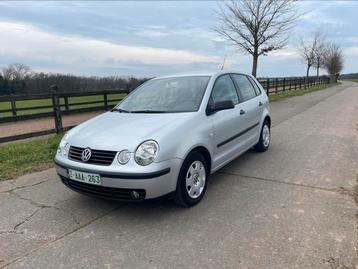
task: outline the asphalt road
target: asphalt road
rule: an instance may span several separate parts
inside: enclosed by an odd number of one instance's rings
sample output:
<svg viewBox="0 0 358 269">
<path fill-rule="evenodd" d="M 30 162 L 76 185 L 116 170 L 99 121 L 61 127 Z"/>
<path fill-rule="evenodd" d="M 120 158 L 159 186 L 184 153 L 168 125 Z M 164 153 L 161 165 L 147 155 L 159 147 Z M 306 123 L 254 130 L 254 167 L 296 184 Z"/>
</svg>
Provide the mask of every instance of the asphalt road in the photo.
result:
<svg viewBox="0 0 358 269">
<path fill-rule="evenodd" d="M 272 104 L 273 125 L 271 146 L 268 152 L 261 154 L 250 151 L 211 176 L 205 199 L 198 205 L 189 209 L 180 208 L 169 202 L 160 203 L 122 204 L 107 202 L 79 195 L 63 187 L 53 169 L 0 183 L 0 267 L 15 268 L 283 268 L 358 268 L 357 250 L 358 244 L 357 209 L 354 198 L 354 189 L 358 180 L 358 85 L 346 82 L 340 86 L 298 97 L 292 98 Z"/>
</svg>

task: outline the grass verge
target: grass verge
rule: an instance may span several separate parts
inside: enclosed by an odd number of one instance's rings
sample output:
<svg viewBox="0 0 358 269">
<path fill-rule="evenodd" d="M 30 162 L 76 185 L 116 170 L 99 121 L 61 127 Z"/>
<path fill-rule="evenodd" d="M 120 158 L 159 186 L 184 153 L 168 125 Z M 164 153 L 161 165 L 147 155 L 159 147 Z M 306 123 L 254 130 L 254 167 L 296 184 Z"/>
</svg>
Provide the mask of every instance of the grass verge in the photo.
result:
<svg viewBox="0 0 358 269">
<path fill-rule="evenodd" d="M 43 170 L 52 166 L 52 161 L 54 157 L 59 143 L 62 137 L 62 134 L 45 139 L 21 142 L 17 143 L 12 143 L 0 145 L 0 181 L 9 179 L 16 178 L 27 173 Z"/>
<path fill-rule="evenodd" d="M 320 85 L 316 86 L 305 89 L 295 90 L 288 91 L 275 94 L 271 94 L 269 97 L 269 101 L 272 102 L 278 101 L 286 98 L 296 96 L 300 96 L 308 93 L 325 89 L 341 84 L 340 82 L 332 84 L 328 84 Z"/>
</svg>

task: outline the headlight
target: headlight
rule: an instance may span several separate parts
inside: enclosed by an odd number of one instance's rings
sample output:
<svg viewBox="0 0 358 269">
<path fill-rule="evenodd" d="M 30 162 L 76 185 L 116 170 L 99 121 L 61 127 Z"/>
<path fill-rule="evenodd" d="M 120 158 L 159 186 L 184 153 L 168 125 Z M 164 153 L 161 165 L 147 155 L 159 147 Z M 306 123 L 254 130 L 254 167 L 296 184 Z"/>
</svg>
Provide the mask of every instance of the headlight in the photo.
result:
<svg viewBox="0 0 358 269">
<path fill-rule="evenodd" d="M 154 161 L 158 154 L 159 148 L 159 146 L 157 142 L 153 140 L 148 140 L 139 145 L 135 153 L 135 160 L 138 164 L 143 166 L 148 165 Z"/>
<path fill-rule="evenodd" d="M 120 151 L 117 157 L 118 162 L 123 165 L 124 164 L 128 163 L 128 161 L 129 161 L 131 157 L 131 153 L 127 150 L 124 150 Z"/>
<path fill-rule="evenodd" d="M 67 132 L 63 137 L 59 145 L 57 153 L 58 152 L 59 154 L 63 153 L 61 154 L 65 156 L 68 154 L 69 148 L 70 147 L 68 143 L 67 142 L 69 136 Z"/>
</svg>

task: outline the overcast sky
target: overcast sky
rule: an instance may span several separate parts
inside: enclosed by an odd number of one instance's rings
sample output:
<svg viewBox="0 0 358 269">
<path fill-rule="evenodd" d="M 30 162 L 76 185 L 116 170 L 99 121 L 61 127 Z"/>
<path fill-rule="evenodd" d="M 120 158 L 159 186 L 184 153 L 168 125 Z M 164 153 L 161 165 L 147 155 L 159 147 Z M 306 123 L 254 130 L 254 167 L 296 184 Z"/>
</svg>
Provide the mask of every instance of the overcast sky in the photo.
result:
<svg viewBox="0 0 358 269">
<path fill-rule="evenodd" d="M 227 68 L 247 72 L 251 72 L 251 58 L 240 53 L 220 38 L 212 29 L 217 23 L 216 13 L 218 2 L 187 2 L 147 2 L 70 2 L 66 1 L 58 2 L 5 2 L 0 2 L 0 67 L 16 62 L 25 63 L 37 71 L 69 73 L 84 75 L 133 75 L 143 77 L 192 70 L 219 70 L 225 54 L 228 60 Z M 297 3 L 297 8 L 303 15 L 292 32 L 288 46 L 265 57 L 261 57 L 259 61 L 258 76 L 292 76 L 305 74 L 305 67 L 296 52 L 296 46 L 301 37 L 307 37 L 317 30 L 323 31 L 328 39 L 337 42 L 343 47 L 345 62 L 343 73 L 358 72 L 358 2 L 326 1 L 306 2 Z"/>
</svg>

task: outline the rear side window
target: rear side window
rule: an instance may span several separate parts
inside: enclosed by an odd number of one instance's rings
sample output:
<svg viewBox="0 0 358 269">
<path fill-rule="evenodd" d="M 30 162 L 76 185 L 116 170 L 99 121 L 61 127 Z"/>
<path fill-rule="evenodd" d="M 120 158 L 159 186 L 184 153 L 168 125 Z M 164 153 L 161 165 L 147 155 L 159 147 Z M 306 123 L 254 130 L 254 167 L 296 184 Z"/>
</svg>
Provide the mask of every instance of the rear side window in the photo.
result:
<svg viewBox="0 0 358 269">
<path fill-rule="evenodd" d="M 256 94 L 256 95 L 260 95 L 261 94 L 261 90 L 258 85 L 256 81 L 250 77 L 248 77 L 248 78 L 254 87 Z"/>
<path fill-rule="evenodd" d="M 256 93 L 254 88 L 249 80 L 247 76 L 244 75 L 234 74 L 232 76 L 234 80 L 238 87 L 238 89 L 240 92 L 241 96 L 243 100 L 241 101 L 246 101 L 256 97 Z"/>
<path fill-rule="evenodd" d="M 215 83 L 212 91 L 211 98 L 214 103 L 220 101 L 224 101 L 229 100 L 233 101 L 234 105 L 238 103 L 238 96 L 234 85 L 229 75 L 223 75 L 218 78 Z"/>
</svg>

